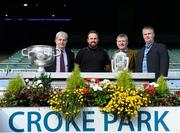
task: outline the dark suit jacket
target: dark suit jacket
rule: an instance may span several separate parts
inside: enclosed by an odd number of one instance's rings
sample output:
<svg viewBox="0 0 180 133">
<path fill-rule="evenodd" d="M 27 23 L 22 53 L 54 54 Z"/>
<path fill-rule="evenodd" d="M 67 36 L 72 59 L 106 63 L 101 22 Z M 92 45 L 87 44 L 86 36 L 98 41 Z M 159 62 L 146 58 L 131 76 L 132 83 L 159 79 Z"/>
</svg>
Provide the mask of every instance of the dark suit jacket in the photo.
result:
<svg viewBox="0 0 180 133">
<path fill-rule="evenodd" d="M 148 72 L 154 72 L 156 76 L 156 80 L 159 76 L 162 76 L 160 75 L 166 76 L 168 75 L 169 63 L 169 58 L 168 51 L 165 45 L 163 44 L 158 43 L 154 43 L 149 51 L 147 55 L 147 60 Z M 142 72 L 142 65 L 144 53 L 145 47 L 143 48 L 138 52 L 137 59 L 137 64 L 136 71 L 138 72 Z"/>
<path fill-rule="evenodd" d="M 67 54 L 68 68 L 68 72 L 72 72 L 72 71 L 74 68 L 74 53 L 69 49 L 65 48 L 66 54 Z M 51 63 L 53 64 L 45 68 L 46 72 L 56 72 L 56 58 L 55 58 L 53 63 Z"/>
</svg>

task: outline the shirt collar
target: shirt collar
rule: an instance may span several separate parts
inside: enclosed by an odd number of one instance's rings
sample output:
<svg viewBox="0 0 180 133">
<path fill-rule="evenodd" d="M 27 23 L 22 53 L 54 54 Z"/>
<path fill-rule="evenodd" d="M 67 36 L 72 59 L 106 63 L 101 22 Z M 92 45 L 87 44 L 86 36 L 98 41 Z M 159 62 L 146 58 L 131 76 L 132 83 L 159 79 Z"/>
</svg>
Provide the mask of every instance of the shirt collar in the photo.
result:
<svg viewBox="0 0 180 133">
<path fill-rule="evenodd" d="M 153 44 L 154 43 L 147 43 L 146 45 L 145 43 L 145 48 L 150 49 Z"/>
<path fill-rule="evenodd" d="M 57 50 L 65 52 L 65 48 L 60 48 Z"/>
<path fill-rule="evenodd" d="M 120 51 L 126 53 L 128 53 L 128 48 L 123 49 L 125 50 L 118 50 L 119 53 Z"/>
</svg>

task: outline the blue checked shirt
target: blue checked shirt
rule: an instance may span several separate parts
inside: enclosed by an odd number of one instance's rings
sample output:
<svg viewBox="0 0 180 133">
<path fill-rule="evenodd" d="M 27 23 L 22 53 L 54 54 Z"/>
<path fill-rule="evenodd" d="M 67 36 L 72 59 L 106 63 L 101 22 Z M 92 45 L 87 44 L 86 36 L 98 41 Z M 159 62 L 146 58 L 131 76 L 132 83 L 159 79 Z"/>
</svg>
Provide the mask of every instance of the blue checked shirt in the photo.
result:
<svg viewBox="0 0 180 133">
<path fill-rule="evenodd" d="M 152 44 L 146 44 L 144 52 L 144 54 L 142 66 L 142 71 L 143 73 L 147 73 L 148 72 L 147 63 L 147 55 L 149 51 L 152 46 Z"/>
</svg>

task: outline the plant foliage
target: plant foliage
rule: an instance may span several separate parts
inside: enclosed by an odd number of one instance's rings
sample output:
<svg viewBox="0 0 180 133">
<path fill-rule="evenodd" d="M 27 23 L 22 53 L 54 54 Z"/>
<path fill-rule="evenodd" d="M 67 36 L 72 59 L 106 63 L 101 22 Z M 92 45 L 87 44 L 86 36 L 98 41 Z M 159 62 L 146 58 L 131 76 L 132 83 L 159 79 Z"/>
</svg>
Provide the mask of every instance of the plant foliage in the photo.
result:
<svg viewBox="0 0 180 133">
<path fill-rule="evenodd" d="M 84 103 L 84 95 L 83 97 L 84 91 L 84 86 L 86 85 L 85 80 L 81 77 L 79 67 L 76 65 L 73 72 L 72 73 L 67 79 L 66 89 L 64 89 L 59 93 L 58 93 L 55 91 L 52 92 L 51 98 L 48 102 L 50 103 L 50 106 L 54 111 L 62 113 L 69 122 L 70 122 L 80 113 L 82 108 L 83 108 L 85 104 Z"/>
<path fill-rule="evenodd" d="M 66 85 L 67 87 L 66 88 L 70 90 L 73 90 L 80 87 L 81 86 L 85 86 L 85 82 L 84 78 L 82 78 L 80 74 L 80 70 L 78 66 L 76 64 L 75 67 L 72 73 L 73 74 L 69 76 L 71 77 L 68 77 L 66 81 Z"/>
<path fill-rule="evenodd" d="M 157 90 L 157 91 L 159 94 L 160 95 L 169 95 L 170 93 L 169 88 L 165 79 L 165 77 L 161 76 L 160 76 L 157 81 L 157 83 L 159 86 Z"/>
<path fill-rule="evenodd" d="M 43 74 L 42 74 L 38 77 L 36 77 L 32 80 L 34 81 L 29 81 L 29 79 L 24 80 L 18 76 L 15 78 L 10 80 L 9 84 L 8 85 L 7 91 L 4 92 L 4 96 L 1 100 L 0 98 L 0 106 L 8 107 L 25 106 L 48 106 L 47 100 L 48 101 L 50 97 L 51 86 L 50 88 L 51 79 L 50 76 Z"/>
<path fill-rule="evenodd" d="M 8 90 L 6 91 L 12 94 L 16 94 L 16 92 L 22 90 L 22 89 L 25 85 L 24 81 L 23 80 L 20 76 L 16 76 L 16 77 L 9 80 L 9 83 L 6 90 Z"/>
<path fill-rule="evenodd" d="M 117 85 L 125 89 L 131 88 L 135 88 L 135 86 L 133 82 L 135 81 L 132 80 L 132 76 L 130 71 L 123 69 L 116 78 Z"/>
</svg>

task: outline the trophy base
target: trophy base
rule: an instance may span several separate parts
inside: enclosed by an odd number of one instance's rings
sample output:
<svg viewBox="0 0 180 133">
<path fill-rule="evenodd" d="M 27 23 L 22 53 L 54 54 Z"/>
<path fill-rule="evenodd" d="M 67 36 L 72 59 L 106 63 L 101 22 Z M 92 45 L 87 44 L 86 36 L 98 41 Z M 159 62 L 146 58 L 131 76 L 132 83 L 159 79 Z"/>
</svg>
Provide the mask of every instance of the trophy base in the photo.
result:
<svg viewBox="0 0 180 133">
<path fill-rule="evenodd" d="M 45 71 L 44 67 L 38 67 L 38 70 L 37 71 L 41 73 L 45 73 Z"/>
</svg>

